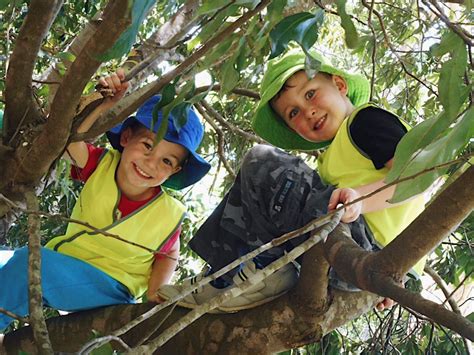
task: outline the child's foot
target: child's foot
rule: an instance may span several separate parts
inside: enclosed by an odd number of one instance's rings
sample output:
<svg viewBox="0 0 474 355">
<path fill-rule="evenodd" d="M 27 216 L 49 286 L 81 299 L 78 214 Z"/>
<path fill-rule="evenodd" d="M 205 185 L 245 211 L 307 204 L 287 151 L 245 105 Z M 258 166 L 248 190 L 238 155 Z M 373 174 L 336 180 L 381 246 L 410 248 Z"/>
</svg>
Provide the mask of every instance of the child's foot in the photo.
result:
<svg viewBox="0 0 474 355">
<path fill-rule="evenodd" d="M 294 286 L 298 277 L 298 271 L 294 265 L 290 263 L 284 266 L 261 282 L 255 285 L 242 294 L 234 298 L 227 301 L 214 310 L 214 313 L 221 312 L 225 312 L 229 313 L 251 308 L 267 303 L 287 292 L 290 288 Z M 209 300 L 227 289 L 228 288 L 220 289 L 216 288 L 210 284 L 207 284 L 202 287 L 197 289 L 179 301 L 178 305 L 188 308 L 195 308 Z M 158 290 L 158 295 L 163 299 L 167 300 L 182 293 L 182 290 L 200 281 L 204 277 L 203 273 L 198 275 L 184 280 L 182 285 L 165 285 Z M 252 276 L 257 270 L 253 261 L 245 263 L 243 267 L 233 279 L 235 284 L 238 285 L 242 283 Z"/>
<path fill-rule="evenodd" d="M 235 312 L 241 310 L 253 308 L 271 301 L 279 297 L 290 290 L 296 283 L 300 273 L 293 263 L 288 263 L 259 283 L 253 286 L 245 292 L 235 298 L 231 299 L 219 306 L 219 310 L 226 312 Z M 258 271 L 254 262 L 247 262 L 242 269 L 234 278 L 235 285 L 239 285 L 245 281 Z"/>
<path fill-rule="evenodd" d="M 218 289 L 209 283 L 193 291 L 178 302 L 178 305 L 186 308 L 193 309 L 221 293 L 224 289 Z M 205 271 L 197 275 L 183 280 L 182 285 L 163 285 L 157 292 L 158 296 L 165 301 L 181 294 L 184 289 L 187 289 L 196 284 L 206 276 L 206 271 Z M 210 313 L 219 313 L 218 309 L 210 310 Z"/>
</svg>

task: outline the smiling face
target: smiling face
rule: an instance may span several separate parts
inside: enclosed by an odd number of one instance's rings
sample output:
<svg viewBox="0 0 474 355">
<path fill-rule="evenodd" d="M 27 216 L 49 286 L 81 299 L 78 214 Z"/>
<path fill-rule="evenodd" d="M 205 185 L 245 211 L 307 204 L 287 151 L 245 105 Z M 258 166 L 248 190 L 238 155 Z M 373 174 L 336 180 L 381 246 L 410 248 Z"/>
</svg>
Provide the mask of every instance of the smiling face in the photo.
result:
<svg viewBox="0 0 474 355">
<path fill-rule="evenodd" d="M 154 142 L 155 134 L 151 131 L 145 128 L 140 128 L 134 131 L 129 127 L 121 133 L 120 142 L 123 148 L 123 151 L 116 175 L 117 183 L 120 189 L 129 199 L 136 200 L 143 200 L 153 196 L 153 188 L 160 185 L 164 182 L 172 175 L 180 171 L 182 164 L 188 155 L 187 149 L 181 145 L 167 141 L 163 139 L 154 147 Z"/>
<path fill-rule="evenodd" d="M 285 121 L 287 125 L 305 139 L 314 142 L 322 142 L 332 140 L 336 134 L 340 126 L 346 117 L 352 112 L 354 108 L 347 96 L 348 87 L 344 79 L 335 75 L 329 75 L 325 73 L 317 73 L 314 78 L 309 79 L 304 71 L 298 71 L 287 80 L 279 95 L 272 99 L 270 104 L 277 114 Z"/>
</svg>

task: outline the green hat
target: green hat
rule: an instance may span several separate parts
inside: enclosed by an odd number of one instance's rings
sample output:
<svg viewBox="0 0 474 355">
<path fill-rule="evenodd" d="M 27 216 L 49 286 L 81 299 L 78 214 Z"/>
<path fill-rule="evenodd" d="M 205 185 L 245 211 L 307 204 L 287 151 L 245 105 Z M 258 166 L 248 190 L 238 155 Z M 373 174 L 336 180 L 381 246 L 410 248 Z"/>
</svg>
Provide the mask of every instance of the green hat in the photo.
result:
<svg viewBox="0 0 474 355">
<path fill-rule="evenodd" d="M 302 50 L 296 51 L 292 50 L 281 56 L 269 61 L 267 69 L 262 81 L 260 93 L 261 100 L 255 114 L 252 125 L 255 132 L 261 137 L 270 143 L 278 147 L 285 149 L 312 150 L 321 148 L 329 144 L 329 141 L 323 142 L 313 142 L 307 141 L 286 125 L 283 119 L 279 117 L 271 107 L 269 102 L 280 90 L 288 79 L 296 72 L 305 69 L 306 54 Z M 319 71 L 340 76 L 345 80 L 348 86 L 348 91 L 347 96 L 354 106 L 358 106 L 369 101 L 369 97 L 370 89 L 368 81 L 360 74 L 351 74 L 333 67 L 325 63 L 323 58 L 315 52 L 311 52 L 312 56 L 319 60 L 321 64 Z"/>
</svg>

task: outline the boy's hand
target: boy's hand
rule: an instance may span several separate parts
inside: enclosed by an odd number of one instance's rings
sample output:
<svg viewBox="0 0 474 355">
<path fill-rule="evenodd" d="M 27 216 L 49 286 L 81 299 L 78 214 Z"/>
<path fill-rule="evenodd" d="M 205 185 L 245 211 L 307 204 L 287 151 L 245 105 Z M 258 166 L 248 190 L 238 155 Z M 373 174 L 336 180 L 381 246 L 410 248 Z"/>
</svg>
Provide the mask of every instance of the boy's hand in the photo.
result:
<svg viewBox="0 0 474 355">
<path fill-rule="evenodd" d="M 330 198 L 328 206 L 328 210 L 331 211 L 336 209 L 338 204 L 341 203 L 345 205 L 355 200 L 361 196 L 356 190 L 349 188 L 339 188 L 334 190 Z M 340 220 L 345 223 L 349 223 L 354 221 L 358 218 L 361 213 L 362 209 L 362 202 L 361 201 L 350 205 L 345 208 L 344 214 Z"/>
<path fill-rule="evenodd" d="M 116 72 L 109 76 L 100 78 L 99 83 L 102 88 L 100 89 L 100 93 L 106 98 L 105 102 L 112 105 L 120 100 L 124 95 L 129 87 L 129 81 L 122 82 L 125 78 L 125 74 L 124 70 L 120 68 Z"/>
<path fill-rule="evenodd" d="M 160 297 L 156 292 L 152 293 L 148 293 L 147 291 L 147 302 L 162 303 L 166 301 Z"/>
<path fill-rule="evenodd" d="M 395 303 L 392 299 L 388 298 L 383 298 L 385 299 L 376 305 L 376 309 L 379 311 L 382 311 L 386 309 L 391 309 L 392 307 Z"/>
</svg>

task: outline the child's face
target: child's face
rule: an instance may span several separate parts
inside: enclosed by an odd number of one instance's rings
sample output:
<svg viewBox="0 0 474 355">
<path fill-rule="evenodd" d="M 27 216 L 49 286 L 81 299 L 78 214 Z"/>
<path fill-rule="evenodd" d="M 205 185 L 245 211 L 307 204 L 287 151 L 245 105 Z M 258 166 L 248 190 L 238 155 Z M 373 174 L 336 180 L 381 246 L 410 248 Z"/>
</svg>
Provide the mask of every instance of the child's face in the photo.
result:
<svg viewBox="0 0 474 355">
<path fill-rule="evenodd" d="M 123 147 L 123 151 L 117 173 L 117 183 L 123 192 L 140 197 L 140 194 L 146 194 L 149 189 L 160 185 L 164 182 L 172 175 L 181 170 L 181 165 L 188 155 L 187 149 L 178 144 L 162 140 L 154 147 L 154 142 L 155 134 L 147 129 L 140 129 L 134 133 L 129 127 L 121 134 L 120 143 Z"/>
<path fill-rule="evenodd" d="M 320 73 L 316 74 L 315 78 L 309 79 L 304 71 L 298 71 L 287 80 L 281 94 L 271 101 L 271 105 L 276 112 L 287 124 L 291 128 L 306 140 L 314 142 L 320 142 L 332 140 L 336 134 L 341 124 L 354 108 L 347 97 L 347 85 L 344 79 L 334 75 L 330 76 Z"/>
</svg>

